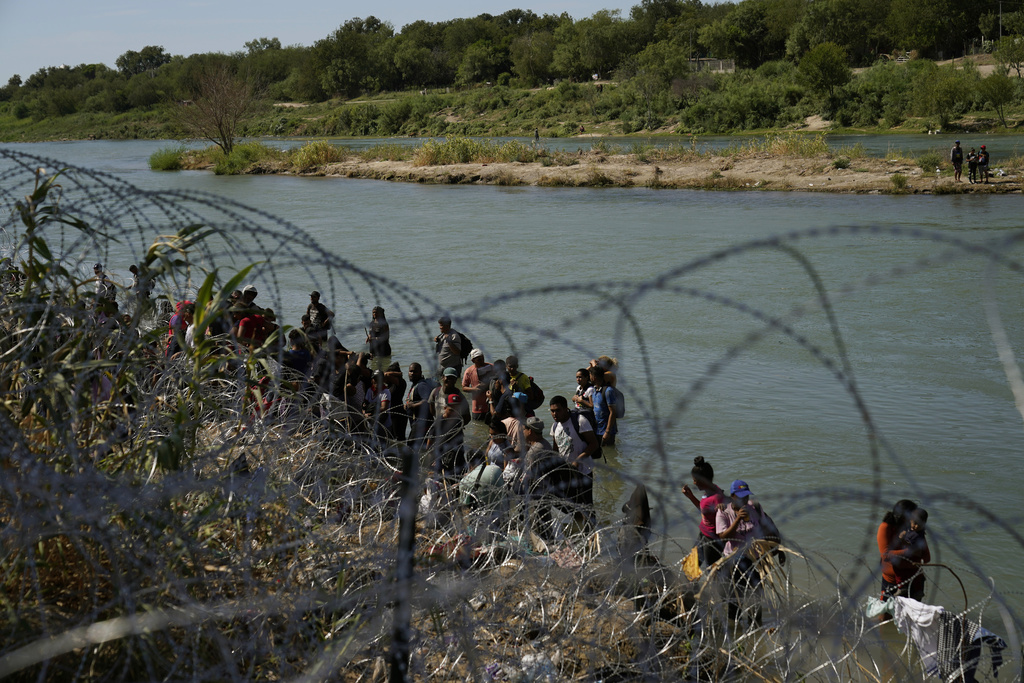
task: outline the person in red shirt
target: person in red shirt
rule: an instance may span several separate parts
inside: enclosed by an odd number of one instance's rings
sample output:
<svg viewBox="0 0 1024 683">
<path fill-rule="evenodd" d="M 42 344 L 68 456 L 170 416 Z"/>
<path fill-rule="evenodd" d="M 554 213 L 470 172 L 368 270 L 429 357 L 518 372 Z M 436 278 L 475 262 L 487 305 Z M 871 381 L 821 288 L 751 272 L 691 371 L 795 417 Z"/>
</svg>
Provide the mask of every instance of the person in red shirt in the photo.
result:
<svg viewBox="0 0 1024 683">
<path fill-rule="evenodd" d="M 234 305 L 231 310 L 235 323 L 232 332 L 239 343 L 253 349 L 260 347 L 266 341 L 268 325 L 262 310 L 251 308 L 243 303 Z"/>
<path fill-rule="evenodd" d="M 882 575 L 881 600 L 894 596 L 918 598 L 923 596 L 923 581 L 918 582 L 920 593 L 911 590 L 912 579 L 918 572 L 918 564 L 930 562 L 930 552 L 926 546 L 916 562 L 904 557 L 911 554 L 911 548 L 904 546 L 901 535 L 910 529 L 910 516 L 918 507 L 914 501 L 904 499 L 897 502 L 891 511 L 887 512 L 877 531 L 877 541 L 881 562 Z"/>
<path fill-rule="evenodd" d="M 698 560 L 702 566 L 710 566 L 722 557 L 723 544 L 716 531 L 716 519 L 718 507 L 727 501 L 722 489 L 713 483 L 714 471 L 711 465 L 698 455 L 695 459 L 691 474 L 694 486 L 702 492 L 703 496 L 699 500 L 687 484 L 683 486 L 682 493 L 700 510 L 701 518 L 699 526 L 700 536 L 697 544 Z"/>
</svg>

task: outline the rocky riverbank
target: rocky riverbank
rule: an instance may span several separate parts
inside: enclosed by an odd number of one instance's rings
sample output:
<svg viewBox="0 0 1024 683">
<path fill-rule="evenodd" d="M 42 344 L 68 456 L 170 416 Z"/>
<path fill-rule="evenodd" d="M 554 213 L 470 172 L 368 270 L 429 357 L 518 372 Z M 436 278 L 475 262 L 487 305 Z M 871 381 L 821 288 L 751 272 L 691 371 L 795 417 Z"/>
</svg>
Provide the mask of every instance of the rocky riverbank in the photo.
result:
<svg viewBox="0 0 1024 683">
<path fill-rule="evenodd" d="M 964 193 L 1021 193 L 1020 175 L 1014 172 L 992 177 L 988 184 L 970 184 L 965 180 L 955 183 L 948 171 L 926 173 L 910 159 L 885 159 L 865 157 L 845 161 L 828 155 L 810 158 L 783 156 L 767 153 L 738 156 L 698 156 L 683 160 L 643 161 L 631 154 L 614 155 L 591 151 L 563 157 L 553 164 L 549 158 L 533 162 L 466 163 L 442 165 L 419 165 L 412 161 L 350 159 L 321 166 L 301 174 L 437 184 L 468 184 L 553 187 L 642 187 L 674 189 L 807 191 L 811 192 L 941 194 Z M 294 173 L 289 169 L 271 162 L 255 165 L 247 173 Z"/>
</svg>

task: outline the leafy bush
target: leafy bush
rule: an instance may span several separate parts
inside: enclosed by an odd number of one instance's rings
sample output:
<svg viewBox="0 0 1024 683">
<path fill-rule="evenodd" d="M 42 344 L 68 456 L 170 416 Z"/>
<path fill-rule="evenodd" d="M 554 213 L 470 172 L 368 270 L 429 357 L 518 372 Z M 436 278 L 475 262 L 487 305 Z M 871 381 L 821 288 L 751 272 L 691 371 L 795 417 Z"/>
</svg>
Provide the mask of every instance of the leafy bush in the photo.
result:
<svg viewBox="0 0 1024 683">
<path fill-rule="evenodd" d="M 291 162 L 297 172 L 306 172 L 333 163 L 343 161 L 346 157 L 346 152 L 324 140 L 309 142 L 291 153 Z"/>
<path fill-rule="evenodd" d="M 160 148 L 149 157 L 149 165 L 152 170 L 176 171 L 182 169 L 182 162 L 186 149 L 183 145 Z"/>
<path fill-rule="evenodd" d="M 893 190 L 897 192 L 905 192 L 908 186 L 908 179 L 906 175 L 899 173 L 895 173 L 890 178 L 890 180 Z"/>
<path fill-rule="evenodd" d="M 214 169 L 215 174 L 222 175 L 234 175 L 250 170 L 257 162 L 282 159 L 286 155 L 281 151 L 270 147 L 262 143 L 256 142 L 235 144 L 230 155 L 222 156 L 215 162 Z"/>
<path fill-rule="evenodd" d="M 430 140 L 413 152 L 413 161 L 415 165 L 423 166 L 430 165 L 443 165 L 463 163 L 486 163 L 519 161 L 528 162 L 537 160 L 537 151 L 517 141 L 511 141 L 501 144 L 488 141 L 479 141 L 464 137 L 452 137 L 441 143 Z"/>
<path fill-rule="evenodd" d="M 382 160 L 393 161 L 406 160 L 410 158 L 411 152 L 410 148 L 396 143 L 385 143 L 383 144 L 378 144 L 359 152 L 358 156 L 365 161 L 373 161 Z"/>
<path fill-rule="evenodd" d="M 833 150 L 836 155 L 846 157 L 849 159 L 861 159 L 868 156 L 866 149 L 863 144 L 859 142 L 853 145 L 842 145 Z"/>
<path fill-rule="evenodd" d="M 851 163 L 848 157 L 841 156 L 835 158 L 832 163 L 833 168 L 838 169 L 845 169 L 849 167 Z"/>
<path fill-rule="evenodd" d="M 945 157 L 936 152 L 928 152 L 918 157 L 916 162 L 921 169 L 927 172 L 931 171 L 937 168 L 942 168 L 945 164 Z"/>
</svg>

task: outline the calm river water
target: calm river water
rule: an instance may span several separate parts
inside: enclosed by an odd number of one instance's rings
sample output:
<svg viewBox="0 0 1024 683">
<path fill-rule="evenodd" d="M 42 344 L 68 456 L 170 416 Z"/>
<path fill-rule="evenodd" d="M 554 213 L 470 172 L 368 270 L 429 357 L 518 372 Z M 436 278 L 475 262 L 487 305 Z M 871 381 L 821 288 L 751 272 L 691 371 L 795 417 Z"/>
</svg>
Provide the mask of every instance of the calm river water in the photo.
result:
<svg viewBox="0 0 1024 683">
<path fill-rule="evenodd" d="M 713 463 L 720 486 L 742 477 L 780 524 L 790 544 L 831 560 L 852 577 L 877 566 L 874 532 L 884 509 L 900 497 L 916 498 L 929 510 L 932 557 L 953 567 L 965 581 L 972 604 L 986 595 L 982 577 L 989 577 L 1020 618 L 1024 611 L 1020 580 L 1024 548 L 992 520 L 1020 529 L 1024 428 L 994 341 L 991 313 L 995 312 L 1014 352 L 1024 353 L 1024 289 L 1020 273 L 976 250 L 1020 263 L 1021 196 L 855 196 L 826 194 L 431 186 L 330 178 L 218 177 L 206 172 L 155 173 L 147 170 L 147 156 L 165 142 L 57 142 L 3 146 L 110 173 L 145 189 L 199 190 L 216 193 L 289 221 L 350 262 L 403 284 L 454 313 L 460 327 L 492 358 L 509 354 L 513 342 L 524 369 L 551 395 L 572 393 L 575 369 L 600 353 L 617 356 L 629 408 L 616 450 L 598 477 L 604 515 L 611 520 L 636 479 L 647 483 L 661 530 L 678 544 L 662 551 L 676 557 L 696 535 L 697 512 L 678 492 L 697 454 Z M 284 321 L 296 324 L 313 285 L 327 290 L 321 275 L 281 261 L 274 279 L 255 277 Z M 326 298 L 349 335 L 343 341 L 358 344 L 374 300 L 339 288 Z M 423 324 L 395 331 L 395 360 L 422 360 L 435 327 Z M 839 347 L 813 288 L 812 269 L 829 296 L 864 413 L 841 374 Z M 938 574 L 939 601 L 954 606 L 963 599 L 949 575 Z M 868 441 L 865 414 L 879 435 L 877 456 Z M 109 268 L 126 280 L 130 255 Z M 769 329 L 766 318 L 780 319 L 789 330 Z M 626 322 L 612 301 L 622 301 L 632 317 Z M 792 232 L 802 236 L 773 243 L 764 240 Z M 401 303 L 385 299 L 389 314 Z"/>
</svg>

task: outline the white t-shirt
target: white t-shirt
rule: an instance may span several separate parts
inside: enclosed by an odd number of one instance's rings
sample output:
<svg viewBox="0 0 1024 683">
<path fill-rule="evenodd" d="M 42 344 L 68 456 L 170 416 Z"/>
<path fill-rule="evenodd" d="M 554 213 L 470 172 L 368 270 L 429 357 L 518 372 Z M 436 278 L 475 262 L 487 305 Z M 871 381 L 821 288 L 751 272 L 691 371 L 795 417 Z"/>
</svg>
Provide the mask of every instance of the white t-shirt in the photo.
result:
<svg viewBox="0 0 1024 683">
<path fill-rule="evenodd" d="M 582 458 L 577 457 L 585 451 L 587 444 L 574 429 L 571 418 L 561 423 L 555 422 L 552 426 L 550 432 L 552 442 L 563 459 L 570 463 L 578 462 L 580 472 L 589 475 L 593 472 L 593 459 L 589 456 Z M 579 419 L 579 426 L 580 432 L 593 432 L 593 428 L 587 419 L 581 415 Z"/>
</svg>

